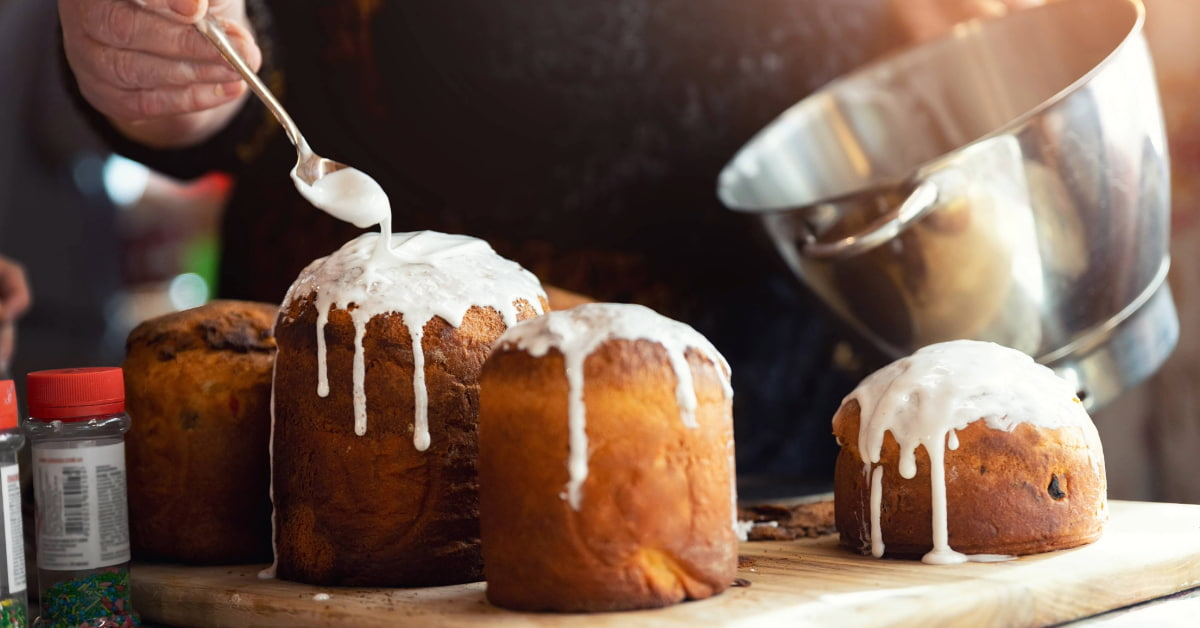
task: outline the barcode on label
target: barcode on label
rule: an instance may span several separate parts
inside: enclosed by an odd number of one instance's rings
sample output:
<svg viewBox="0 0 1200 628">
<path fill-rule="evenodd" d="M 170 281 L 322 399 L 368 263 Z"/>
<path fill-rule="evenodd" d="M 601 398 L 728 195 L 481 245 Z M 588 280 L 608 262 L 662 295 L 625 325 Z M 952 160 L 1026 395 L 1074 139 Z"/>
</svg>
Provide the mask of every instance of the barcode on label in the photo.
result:
<svg viewBox="0 0 1200 628">
<path fill-rule="evenodd" d="M 82 467 L 64 467 L 62 471 L 63 479 L 63 501 L 64 529 L 65 535 L 71 535 L 88 536 L 88 490 L 86 469 Z"/>
<path fill-rule="evenodd" d="M 106 567 L 129 561 L 129 540 L 125 485 L 124 442 L 106 445 L 57 449 L 35 446 L 33 450 L 35 500 L 37 504 L 37 565 L 42 569 L 61 571 Z"/>
<path fill-rule="evenodd" d="M 0 466 L 0 476 L 3 480 L 3 484 L 0 488 L 0 500 L 3 512 L 4 551 L 7 564 L 4 573 L 7 591 L 23 591 L 26 586 L 25 564 L 20 489 L 20 474 L 17 464 Z"/>
</svg>

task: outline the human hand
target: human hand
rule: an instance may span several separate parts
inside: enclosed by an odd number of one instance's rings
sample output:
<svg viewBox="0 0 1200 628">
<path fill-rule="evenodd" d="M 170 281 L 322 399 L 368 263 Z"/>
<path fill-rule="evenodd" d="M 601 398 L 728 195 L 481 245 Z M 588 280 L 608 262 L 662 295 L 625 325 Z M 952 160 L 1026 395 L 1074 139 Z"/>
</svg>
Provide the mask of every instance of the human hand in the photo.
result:
<svg viewBox="0 0 1200 628">
<path fill-rule="evenodd" d="M 16 262 L 0 256 L 0 373 L 7 373 L 9 364 L 15 348 L 15 322 L 31 305 L 32 299 L 23 267 Z"/>
<path fill-rule="evenodd" d="M 238 74 L 193 25 L 208 12 L 221 19 L 232 41 L 255 71 L 261 66 L 262 54 L 253 37 L 244 0 L 58 0 L 65 54 L 84 98 L 129 138 L 154 147 L 178 147 L 196 144 L 216 133 L 233 117 L 247 95 L 247 87 Z"/>
</svg>

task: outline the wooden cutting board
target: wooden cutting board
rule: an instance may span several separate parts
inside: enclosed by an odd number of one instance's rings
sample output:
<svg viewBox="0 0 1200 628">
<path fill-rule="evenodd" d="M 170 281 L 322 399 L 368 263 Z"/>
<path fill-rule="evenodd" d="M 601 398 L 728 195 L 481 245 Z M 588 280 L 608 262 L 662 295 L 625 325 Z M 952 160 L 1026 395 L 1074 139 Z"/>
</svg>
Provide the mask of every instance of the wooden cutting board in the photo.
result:
<svg viewBox="0 0 1200 628">
<path fill-rule="evenodd" d="M 760 625 L 769 626 L 927 626 L 931 625 L 1028 626 L 1069 621 L 1200 585 L 1200 506 L 1111 501 L 1111 523 L 1102 540 L 1085 547 L 1004 562 L 932 566 L 913 561 L 881 560 L 859 556 L 837 546 L 836 536 L 800 540 L 742 543 L 740 576 L 750 581 L 750 586 L 732 588 L 714 598 L 651 611 L 585 615 L 524 614 L 497 609 L 486 602 L 483 583 L 411 590 L 317 587 L 255 577 L 261 566 L 205 567 L 135 564 L 132 572 L 134 603 L 148 623 L 184 626 L 239 627 L 357 626 L 361 628 L 402 626 L 663 626 Z"/>
</svg>

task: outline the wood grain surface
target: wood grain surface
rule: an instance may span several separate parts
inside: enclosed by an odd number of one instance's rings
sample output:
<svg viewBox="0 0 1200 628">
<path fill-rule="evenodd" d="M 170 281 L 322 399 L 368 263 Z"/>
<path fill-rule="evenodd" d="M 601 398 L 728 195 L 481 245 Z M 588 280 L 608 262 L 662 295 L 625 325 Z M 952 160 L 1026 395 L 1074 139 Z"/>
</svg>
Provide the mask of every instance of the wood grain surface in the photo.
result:
<svg viewBox="0 0 1200 628">
<path fill-rule="evenodd" d="M 498 626 L 502 627 L 597 626 L 924 626 L 935 625 L 1020 626 L 1043 625 L 1073 620 L 1200 585 L 1200 505 L 1189 505 L 1112 501 L 1111 522 L 1103 538 L 1095 544 L 1072 550 L 1025 557 L 1010 562 L 935 566 L 904 560 L 880 560 L 856 555 L 838 546 L 835 536 L 787 541 L 742 543 L 740 574 L 751 586 L 732 588 L 716 598 L 650 611 L 586 615 L 527 614 L 506 611 L 487 604 L 483 583 L 411 590 L 320 587 L 256 578 L 261 566 L 210 567 L 134 564 L 133 601 L 148 623 L 178 626 L 240 627 L 354 626 L 366 628 L 404 626 Z"/>
</svg>

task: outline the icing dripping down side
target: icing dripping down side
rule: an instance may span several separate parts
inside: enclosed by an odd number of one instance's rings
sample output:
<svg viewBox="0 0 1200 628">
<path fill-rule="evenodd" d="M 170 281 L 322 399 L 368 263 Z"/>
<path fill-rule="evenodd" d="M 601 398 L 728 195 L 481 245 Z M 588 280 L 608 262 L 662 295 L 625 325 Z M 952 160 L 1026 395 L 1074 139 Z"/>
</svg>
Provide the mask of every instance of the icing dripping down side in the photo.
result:
<svg viewBox="0 0 1200 628">
<path fill-rule="evenodd" d="M 258 579 L 272 579 L 276 577 L 278 562 L 277 517 L 275 505 L 274 482 L 274 439 L 276 421 L 275 384 L 276 366 L 277 362 L 272 363 L 272 383 L 269 404 L 270 423 L 268 437 L 268 468 L 269 478 L 268 489 L 271 506 L 271 525 L 272 563 L 267 567 L 259 571 L 257 575 Z"/>
<path fill-rule="evenodd" d="M 330 256 L 316 260 L 303 271 L 286 294 L 282 308 L 287 313 L 296 300 L 312 297 L 317 314 L 317 394 L 323 397 L 329 395 L 329 378 L 326 360 L 325 328 L 331 309 L 347 311 L 355 329 L 352 381 L 355 434 L 364 435 L 368 427 L 365 382 L 366 366 L 363 345 L 367 323 L 376 316 L 399 313 L 410 333 L 414 366 L 414 446 L 423 452 L 432 442 L 428 427 L 428 398 L 424 375 L 425 356 L 422 345 L 425 324 L 437 317 L 458 328 L 470 307 L 492 308 L 500 314 L 508 328 L 517 324 L 517 302 L 523 300 L 540 315 L 545 294 L 535 276 L 516 263 L 499 256 L 484 240 L 430 231 L 390 234 L 390 220 L 384 220 L 382 233 L 366 233 L 351 241 Z"/>
<path fill-rule="evenodd" d="M 584 396 L 584 363 L 587 357 L 606 341 L 617 339 L 634 341 L 642 339 L 657 342 L 665 348 L 676 377 L 676 397 L 682 422 L 689 427 L 697 427 L 695 416 L 697 402 L 692 373 L 686 359 L 687 349 L 699 351 L 722 370 L 721 381 L 725 398 L 732 399 L 729 365 L 707 338 L 687 325 L 665 317 L 644 306 L 629 304 L 593 303 L 578 306 L 569 310 L 553 312 L 509 328 L 497 342 L 497 348 L 514 347 L 536 357 L 542 357 L 552 348 L 563 354 L 568 387 L 568 415 L 569 451 L 567 463 L 569 477 L 564 496 L 574 510 L 579 510 L 582 498 L 582 486 L 588 475 L 588 441 L 586 429 L 586 410 Z"/>
<path fill-rule="evenodd" d="M 876 557 L 882 557 L 885 549 L 880 528 L 881 524 L 882 477 L 883 467 L 877 465 L 871 473 L 870 515 L 871 529 L 870 527 L 871 550 L 872 555 Z M 871 464 L 866 464 L 868 472 Z"/>
<path fill-rule="evenodd" d="M 944 460 L 946 448 L 958 449 L 957 431 L 980 419 L 991 429 L 1011 431 L 1023 423 L 1050 429 L 1074 427 L 1095 432 L 1095 428 L 1070 384 L 1022 352 L 989 342 L 958 340 L 928 346 L 871 374 L 842 401 L 856 400 L 860 408 L 859 451 L 871 480 L 871 554 L 881 556 L 885 550 L 880 531 L 882 468 L 879 464 L 885 434 L 891 433 L 899 445 L 898 473 L 908 480 L 916 476 L 916 448 L 924 447 L 930 459 L 931 505 L 933 549 L 921 560 L 938 564 L 1003 560 L 1009 557 L 987 555 L 965 556 L 949 547 Z"/>
</svg>

